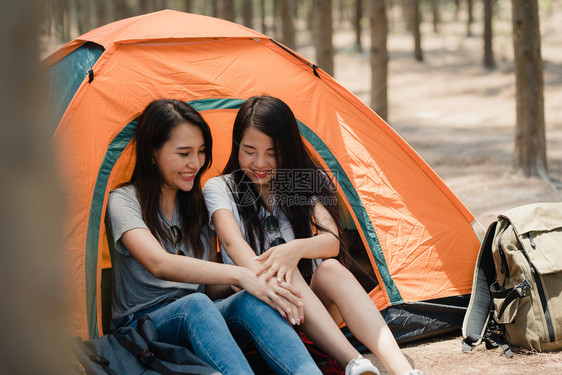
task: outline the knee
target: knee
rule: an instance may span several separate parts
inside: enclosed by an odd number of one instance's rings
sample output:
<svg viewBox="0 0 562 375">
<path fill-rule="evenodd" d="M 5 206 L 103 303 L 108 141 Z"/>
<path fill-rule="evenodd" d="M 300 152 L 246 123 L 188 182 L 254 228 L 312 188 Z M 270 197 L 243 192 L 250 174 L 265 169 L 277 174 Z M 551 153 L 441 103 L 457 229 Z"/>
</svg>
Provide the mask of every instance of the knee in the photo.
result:
<svg viewBox="0 0 562 375">
<path fill-rule="evenodd" d="M 245 291 L 240 291 L 235 296 L 236 299 L 233 305 L 233 309 L 243 316 L 253 316 L 257 315 L 277 314 L 275 310 L 265 303 L 249 293 Z"/>
<path fill-rule="evenodd" d="M 196 314 L 205 312 L 209 312 L 210 309 L 215 309 L 215 305 L 208 296 L 202 293 L 196 292 L 183 297 L 178 301 L 181 301 L 182 308 L 186 314 Z"/>
<path fill-rule="evenodd" d="M 320 281 L 324 282 L 329 281 L 337 282 L 343 278 L 349 277 L 353 275 L 339 262 L 335 259 L 327 259 L 322 262 L 314 272 L 314 277 Z"/>
</svg>

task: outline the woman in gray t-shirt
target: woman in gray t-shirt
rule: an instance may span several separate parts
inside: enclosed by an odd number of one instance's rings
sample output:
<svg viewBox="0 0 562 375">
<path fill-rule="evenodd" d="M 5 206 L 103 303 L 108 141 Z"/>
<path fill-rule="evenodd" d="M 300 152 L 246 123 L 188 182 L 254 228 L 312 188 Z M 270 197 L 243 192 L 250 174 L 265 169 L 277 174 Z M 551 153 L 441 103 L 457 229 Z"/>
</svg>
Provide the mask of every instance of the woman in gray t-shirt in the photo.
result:
<svg viewBox="0 0 562 375">
<path fill-rule="evenodd" d="M 136 147 L 136 163 L 132 177 L 128 184 L 110 193 L 107 212 L 108 229 L 113 239 L 110 245 L 114 277 L 114 290 L 112 304 L 112 328 L 135 324 L 138 318 L 146 314 L 150 316 L 162 341 L 188 346 L 204 361 L 224 374 L 251 374 L 252 370 L 238 345 L 244 345 L 252 341 L 272 369 L 278 374 L 319 374 L 320 372 L 297 334 L 276 310 L 282 312 L 300 303 L 300 292 L 288 284 L 273 286 L 246 268 L 212 262 L 216 259 L 215 238 L 211 237 L 206 223 L 207 215 L 200 184 L 201 175 L 210 166 L 212 142 L 209 127 L 197 111 L 183 101 L 162 99 L 150 103 L 139 118 L 135 137 Z M 220 297 L 233 290 L 232 286 L 245 290 L 213 303 L 210 298 Z"/>
</svg>

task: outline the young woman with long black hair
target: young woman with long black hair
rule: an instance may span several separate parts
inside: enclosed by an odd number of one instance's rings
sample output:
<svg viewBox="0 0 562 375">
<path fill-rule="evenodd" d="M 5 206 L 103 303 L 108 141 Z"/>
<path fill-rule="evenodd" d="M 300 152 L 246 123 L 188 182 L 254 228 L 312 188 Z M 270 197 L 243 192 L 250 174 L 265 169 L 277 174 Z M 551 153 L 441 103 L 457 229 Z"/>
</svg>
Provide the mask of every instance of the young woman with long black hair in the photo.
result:
<svg viewBox="0 0 562 375">
<path fill-rule="evenodd" d="M 295 117 L 289 107 L 279 99 L 267 96 L 249 98 L 241 107 L 234 122 L 231 154 L 222 176 L 210 179 L 205 186 L 204 193 L 211 220 L 221 243 L 223 262 L 248 267 L 258 275 L 265 275 L 271 284 L 290 283 L 303 292 L 303 306 L 294 306 L 282 313 L 292 324 L 298 326 L 313 342 L 335 358 L 346 370 L 346 374 L 379 374 L 378 370 L 352 346 L 339 329 L 338 324 L 344 321 L 357 339 L 376 355 L 391 374 L 420 374 L 420 370 L 414 370 L 401 352 L 392 334 L 375 305 L 352 274 L 336 258 L 343 244 L 336 193 L 333 184 L 325 172 L 313 163 L 301 139 Z"/>
<path fill-rule="evenodd" d="M 136 324 L 137 319 L 146 314 L 152 319 L 162 341 L 190 347 L 200 358 L 224 374 L 253 374 L 251 369 L 239 346 L 252 341 L 272 369 L 278 374 L 320 374 L 319 370 L 296 333 L 278 312 L 300 304 L 300 292 L 287 284 L 272 285 L 246 268 L 212 262 L 217 254 L 207 223 L 207 211 L 203 200 L 200 182 L 201 175 L 210 166 L 212 142 L 209 127 L 197 111 L 183 101 L 162 99 L 150 103 L 139 118 L 135 136 L 136 162 L 131 180 L 124 186 L 110 192 L 107 212 L 108 226 L 112 240 L 110 245 L 114 278 L 114 290 L 112 304 L 112 328 Z M 213 303 L 209 297 L 219 297 L 230 288 L 230 284 L 245 290 Z"/>
</svg>

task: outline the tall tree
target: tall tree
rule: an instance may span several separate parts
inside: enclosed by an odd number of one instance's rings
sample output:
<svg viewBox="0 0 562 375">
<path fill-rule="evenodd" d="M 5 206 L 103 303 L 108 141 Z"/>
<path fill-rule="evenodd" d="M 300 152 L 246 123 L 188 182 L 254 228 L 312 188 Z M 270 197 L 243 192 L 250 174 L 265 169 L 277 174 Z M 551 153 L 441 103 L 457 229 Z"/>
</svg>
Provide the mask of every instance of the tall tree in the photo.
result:
<svg viewBox="0 0 562 375">
<path fill-rule="evenodd" d="M 541 52 L 540 26 L 537 0 L 512 0 L 512 19 L 516 85 L 516 123 L 515 150 L 513 162 L 514 171 L 521 172 L 524 176 L 539 176 L 543 178 L 548 178 L 543 92 L 543 72 Z"/>
<path fill-rule="evenodd" d="M 189 13 L 192 12 L 192 6 L 193 1 L 191 0 L 185 0 L 183 1 L 184 7 L 184 11 Z"/>
<path fill-rule="evenodd" d="M 467 35 L 468 37 L 472 36 L 472 25 L 474 21 L 473 12 L 473 0 L 467 0 Z"/>
<path fill-rule="evenodd" d="M 261 27 L 261 31 L 262 33 L 267 35 L 266 15 L 266 5 L 265 0 L 260 0 L 260 9 Z"/>
<path fill-rule="evenodd" d="M 371 77 L 371 108 L 381 117 L 386 120 L 388 119 L 387 79 L 388 73 L 388 60 L 387 41 L 388 23 L 386 9 L 386 0 L 372 0 L 370 3 L 370 17 L 371 45 L 370 51 Z"/>
<path fill-rule="evenodd" d="M 82 34 L 90 30 L 91 29 L 90 16 L 91 15 L 90 6 L 91 2 L 88 0 L 74 0 L 76 8 L 75 7 L 77 17 L 78 29 L 79 33 Z"/>
<path fill-rule="evenodd" d="M 454 0 L 455 7 L 454 14 L 454 19 L 456 22 L 459 18 L 460 4 L 460 0 Z"/>
<path fill-rule="evenodd" d="M 387 15 L 388 29 L 391 30 L 393 29 L 394 25 L 394 16 L 393 18 L 394 11 L 393 13 L 395 3 L 394 0 L 387 0 L 387 5 L 386 3 L 387 11 Z"/>
<path fill-rule="evenodd" d="M 333 31 L 332 20 L 332 0 L 313 0 L 313 18 L 314 30 L 313 35 L 316 52 L 316 59 L 317 65 L 330 75 L 334 75 L 334 50 L 332 38 Z"/>
<path fill-rule="evenodd" d="M 69 0 L 53 0 L 53 10 L 54 20 L 55 36 L 58 41 L 69 42 L 71 37 L 70 34 L 70 19 L 69 15 L 70 11 Z"/>
<path fill-rule="evenodd" d="M 243 22 L 244 26 L 245 26 L 252 29 L 253 27 L 253 4 L 252 0 L 244 0 L 243 3 Z"/>
<path fill-rule="evenodd" d="M 414 40 L 414 56 L 417 61 L 423 61 L 423 53 L 421 45 L 421 32 L 420 28 L 421 18 L 419 0 L 410 0 L 411 7 L 410 12 L 412 29 Z"/>
<path fill-rule="evenodd" d="M 2 316 L 0 320 L 0 349 L 0 373 L 13 375 L 40 374 L 50 375 L 71 373 L 69 367 L 66 372 L 64 363 L 70 364 L 70 358 L 62 357 L 68 343 L 65 337 L 64 321 L 65 313 L 62 281 L 60 277 L 62 269 L 61 236 L 62 194 L 58 191 L 51 145 L 52 132 L 44 120 L 47 119 L 44 92 L 39 70 L 38 34 L 43 12 L 44 1 L 36 0 L 17 0 L 3 3 L 0 17 L 0 125 L 0 207 L 0 297 L 2 304 Z"/>
<path fill-rule="evenodd" d="M 348 5 L 346 0 L 337 0 L 337 27 L 340 28 L 346 23 L 347 19 L 347 7 Z"/>
<path fill-rule="evenodd" d="M 294 50 L 296 48 L 295 35 L 295 0 L 278 0 L 279 14 L 281 19 L 282 31 L 282 35 L 281 42 L 288 47 Z"/>
<path fill-rule="evenodd" d="M 363 16 L 363 0 L 355 0 L 354 15 L 353 19 L 355 35 L 355 47 L 358 52 L 362 52 L 361 35 L 361 20 Z"/>
<path fill-rule="evenodd" d="M 439 9 L 439 5 L 438 0 L 431 0 L 432 15 L 433 27 L 435 33 L 439 32 L 438 31 L 438 27 L 440 20 Z"/>
<path fill-rule="evenodd" d="M 272 30 L 271 34 L 274 38 L 278 39 L 282 39 L 281 32 L 281 27 L 280 25 L 281 21 L 279 15 L 278 8 L 279 10 L 279 1 L 277 0 L 271 0 L 272 4 Z"/>
<path fill-rule="evenodd" d="M 129 11 L 128 7 L 127 2 L 126 0 L 115 0 L 111 3 L 113 3 L 113 11 L 114 19 L 118 20 L 120 19 L 127 18 L 129 15 Z"/>
<path fill-rule="evenodd" d="M 409 32 L 413 32 L 413 27 L 414 29 L 413 22 L 412 9 L 411 9 L 413 5 L 411 0 L 401 0 L 401 11 L 402 17 L 406 26 L 406 28 Z"/>
<path fill-rule="evenodd" d="M 214 13 L 215 17 L 221 18 L 230 21 L 234 22 L 235 18 L 234 7 L 234 0 L 214 0 L 213 3 L 214 9 Z"/>
<path fill-rule="evenodd" d="M 150 12 L 153 10 L 151 5 L 152 1 L 150 0 L 139 0 L 139 10 L 141 14 L 145 14 Z"/>
<path fill-rule="evenodd" d="M 108 0 L 99 0 L 94 3 L 95 9 L 95 22 L 94 27 L 98 27 L 102 25 L 104 25 L 110 22 L 109 5 L 107 1 Z"/>
<path fill-rule="evenodd" d="M 493 38 L 492 20 L 493 16 L 493 4 L 494 0 L 484 0 L 484 58 L 484 66 L 490 69 L 496 66 L 494 57 L 492 44 Z"/>
</svg>

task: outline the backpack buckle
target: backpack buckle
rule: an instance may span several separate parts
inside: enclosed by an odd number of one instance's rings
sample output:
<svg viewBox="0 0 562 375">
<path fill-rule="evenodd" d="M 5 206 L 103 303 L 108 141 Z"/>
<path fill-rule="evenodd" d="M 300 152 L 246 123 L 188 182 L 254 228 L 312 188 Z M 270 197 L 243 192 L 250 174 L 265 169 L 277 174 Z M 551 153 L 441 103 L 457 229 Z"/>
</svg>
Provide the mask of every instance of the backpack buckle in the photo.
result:
<svg viewBox="0 0 562 375">
<path fill-rule="evenodd" d="M 155 354 L 146 349 L 145 349 L 138 355 L 137 359 L 144 365 L 148 366 L 155 358 Z"/>
<path fill-rule="evenodd" d="M 513 288 L 513 290 L 520 296 L 518 297 L 522 297 L 526 296 L 530 288 L 530 286 L 529 282 L 525 279 L 524 280 Z"/>
</svg>

